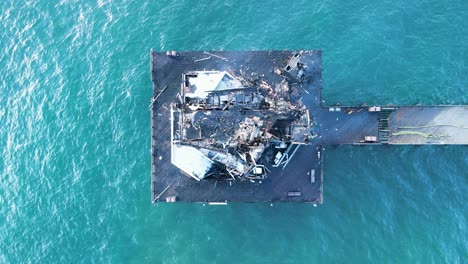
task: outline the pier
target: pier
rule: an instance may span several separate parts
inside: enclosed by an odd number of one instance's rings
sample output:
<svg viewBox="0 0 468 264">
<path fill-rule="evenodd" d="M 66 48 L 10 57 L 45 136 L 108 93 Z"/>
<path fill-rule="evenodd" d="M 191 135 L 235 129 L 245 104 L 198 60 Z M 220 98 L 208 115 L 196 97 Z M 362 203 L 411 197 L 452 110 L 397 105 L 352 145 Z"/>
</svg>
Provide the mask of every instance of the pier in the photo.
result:
<svg viewBox="0 0 468 264">
<path fill-rule="evenodd" d="M 323 106 L 321 95 L 322 83 L 322 50 L 309 51 L 224 51 L 150 52 L 151 79 L 153 84 L 153 96 L 149 105 L 151 116 L 151 166 L 152 202 L 197 202 L 223 204 L 230 202 L 292 202 L 323 203 L 323 148 L 329 145 L 376 145 L 468 144 L 468 106 L 355 106 Z"/>
</svg>

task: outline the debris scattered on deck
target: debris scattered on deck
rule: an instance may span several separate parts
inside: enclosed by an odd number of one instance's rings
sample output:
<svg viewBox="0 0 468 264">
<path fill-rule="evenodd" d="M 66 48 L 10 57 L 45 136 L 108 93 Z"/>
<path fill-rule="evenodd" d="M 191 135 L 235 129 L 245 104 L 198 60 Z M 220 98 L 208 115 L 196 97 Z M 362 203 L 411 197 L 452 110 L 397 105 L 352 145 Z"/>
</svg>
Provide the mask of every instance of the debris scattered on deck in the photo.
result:
<svg viewBox="0 0 468 264">
<path fill-rule="evenodd" d="M 292 56 L 283 69 L 275 69 L 276 73 L 282 77 L 282 82 L 270 83 L 257 73 L 252 71 L 248 76 L 245 72 L 211 71 L 191 71 L 183 74 L 181 88 L 178 97 L 181 103 L 174 103 L 171 107 L 171 117 L 173 121 L 172 163 L 197 181 L 207 178 L 242 180 L 261 180 L 268 176 L 269 171 L 265 164 L 270 160 L 274 160 L 274 167 L 281 166 L 285 167 L 298 148 L 297 144 L 305 144 L 311 137 L 309 112 L 302 102 L 301 90 L 298 85 L 304 80 L 307 69 L 300 61 L 302 53 L 297 52 Z M 207 60 L 214 57 L 227 61 L 227 59 L 204 51 L 209 56 L 195 61 Z M 294 147 L 294 152 L 288 153 Z"/>
</svg>

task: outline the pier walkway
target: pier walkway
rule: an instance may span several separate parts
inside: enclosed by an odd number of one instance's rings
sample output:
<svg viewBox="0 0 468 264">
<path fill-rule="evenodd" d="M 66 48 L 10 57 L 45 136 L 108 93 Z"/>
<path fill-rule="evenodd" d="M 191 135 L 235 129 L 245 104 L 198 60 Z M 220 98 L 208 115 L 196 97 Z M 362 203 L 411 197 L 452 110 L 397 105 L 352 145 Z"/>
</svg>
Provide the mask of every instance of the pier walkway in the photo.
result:
<svg viewBox="0 0 468 264">
<path fill-rule="evenodd" d="M 468 106 L 409 106 L 405 107 L 399 107 L 390 115 L 389 122 L 390 135 L 389 144 L 414 144 L 418 145 L 429 144 L 449 144 L 468 145 Z"/>
</svg>

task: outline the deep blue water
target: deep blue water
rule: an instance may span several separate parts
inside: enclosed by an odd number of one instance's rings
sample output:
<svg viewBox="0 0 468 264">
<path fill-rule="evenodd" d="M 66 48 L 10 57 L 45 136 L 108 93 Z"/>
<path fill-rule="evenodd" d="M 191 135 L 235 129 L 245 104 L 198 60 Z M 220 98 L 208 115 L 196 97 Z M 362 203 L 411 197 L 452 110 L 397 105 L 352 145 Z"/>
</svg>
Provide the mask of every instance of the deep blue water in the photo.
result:
<svg viewBox="0 0 468 264">
<path fill-rule="evenodd" d="M 152 206 L 150 200 L 150 121 L 147 107 L 152 93 L 149 75 L 149 50 L 208 50 L 323 49 L 324 97 L 326 103 L 356 104 L 468 104 L 468 0 L 384 1 L 243 1 L 103 1 L 22 1 L 2 0 L 0 7 L 0 263 L 361 263 L 468 263 L 467 216 L 468 146 L 382 147 L 327 147 L 325 151 L 324 204 L 316 208 L 306 205 L 233 204 L 226 207 L 178 204 Z"/>
</svg>

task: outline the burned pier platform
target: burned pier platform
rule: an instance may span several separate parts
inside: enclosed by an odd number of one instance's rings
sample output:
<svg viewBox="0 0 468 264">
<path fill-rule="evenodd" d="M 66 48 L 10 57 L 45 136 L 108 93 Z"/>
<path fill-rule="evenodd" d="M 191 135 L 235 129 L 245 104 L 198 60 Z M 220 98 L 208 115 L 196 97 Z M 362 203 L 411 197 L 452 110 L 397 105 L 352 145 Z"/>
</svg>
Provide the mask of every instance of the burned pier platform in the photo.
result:
<svg viewBox="0 0 468 264">
<path fill-rule="evenodd" d="M 151 154 L 152 202 L 166 201 L 221 203 L 232 202 L 298 202 L 321 203 L 323 199 L 322 149 L 324 145 L 355 144 L 468 144 L 466 117 L 468 112 L 466 107 L 426 107 L 364 106 L 357 107 L 323 106 L 321 97 L 322 81 L 322 50 L 308 51 L 227 51 L 205 52 L 198 51 L 176 52 L 150 52 L 153 95 L 150 106 L 151 114 Z"/>
</svg>

